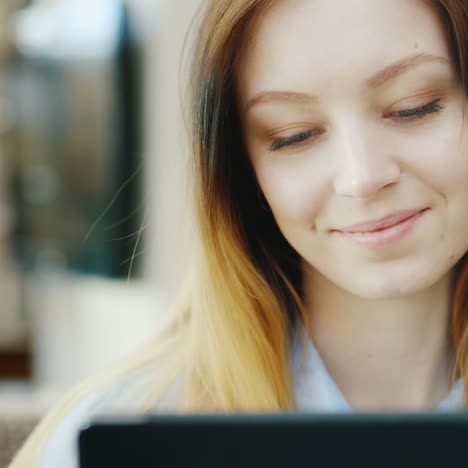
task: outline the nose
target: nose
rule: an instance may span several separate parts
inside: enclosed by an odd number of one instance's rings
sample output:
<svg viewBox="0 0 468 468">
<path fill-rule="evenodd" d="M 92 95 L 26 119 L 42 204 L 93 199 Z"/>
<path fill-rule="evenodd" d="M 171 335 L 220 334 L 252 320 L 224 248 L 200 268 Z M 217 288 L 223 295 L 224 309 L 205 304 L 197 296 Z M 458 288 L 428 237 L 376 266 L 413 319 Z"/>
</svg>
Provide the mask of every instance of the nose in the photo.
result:
<svg viewBox="0 0 468 468">
<path fill-rule="evenodd" d="M 368 198 L 374 195 L 382 189 L 399 181 L 400 175 L 400 168 L 396 158 L 391 157 L 391 149 L 375 141 L 375 136 L 370 135 L 364 130 L 349 126 L 341 130 L 337 136 L 338 145 L 337 152 L 337 169 L 335 174 L 334 187 L 336 194 L 349 197 Z"/>
</svg>

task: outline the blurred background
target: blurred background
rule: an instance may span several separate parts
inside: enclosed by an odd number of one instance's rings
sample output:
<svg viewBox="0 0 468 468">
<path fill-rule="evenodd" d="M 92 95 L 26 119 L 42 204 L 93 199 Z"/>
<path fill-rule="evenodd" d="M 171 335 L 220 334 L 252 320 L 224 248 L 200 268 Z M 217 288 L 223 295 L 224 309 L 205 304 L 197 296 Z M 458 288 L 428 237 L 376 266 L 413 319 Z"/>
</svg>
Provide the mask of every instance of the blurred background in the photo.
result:
<svg viewBox="0 0 468 468">
<path fill-rule="evenodd" d="M 185 128 L 182 117 L 187 68 L 181 60 L 183 49 L 188 59 L 192 37 L 187 35 L 193 17 L 203 0 L 0 0 L 0 421 L 0 467 L 3 453 L 27 433 L 32 423 L 43 415 L 67 389 L 83 377 L 119 359 L 151 335 L 177 291 L 188 263 L 192 230 L 189 209 L 188 155 Z"/>
</svg>

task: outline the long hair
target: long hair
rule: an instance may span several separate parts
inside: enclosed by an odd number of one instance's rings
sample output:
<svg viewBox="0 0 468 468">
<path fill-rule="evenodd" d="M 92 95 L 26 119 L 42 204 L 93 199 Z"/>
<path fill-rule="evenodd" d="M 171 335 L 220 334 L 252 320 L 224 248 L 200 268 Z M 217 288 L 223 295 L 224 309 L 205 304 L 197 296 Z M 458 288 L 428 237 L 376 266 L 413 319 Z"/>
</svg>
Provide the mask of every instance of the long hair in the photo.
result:
<svg viewBox="0 0 468 468">
<path fill-rule="evenodd" d="M 297 320 L 307 321 L 302 305 L 300 258 L 280 233 L 271 213 L 263 208 L 258 195 L 258 186 L 243 144 L 236 104 L 235 73 L 237 62 L 266 9 L 271 8 L 278 0 L 209 0 L 204 6 L 195 45 L 191 77 L 191 94 L 190 113 L 192 133 L 194 196 L 198 232 L 193 265 L 188 283 L 164 330 L 142 350 L 118 369 L 87 382 L 73 393 L 40 424 L 12 466 L 28 466 L 53 427 L 76 402 L 133 369 L 153 363 L 164 363 L 165 373 L 148 393 L 144 410 L 152 408 L 179 376 L 184 381 L 184 394 L 178 409 L 182 412 L 221 411 L 280 411 L 294 407 L 288 354 L 291 326 Z M 430 0 L 444 24 L 455 70 L 468 98 L 468 2 L 464 0 Z M 463 377 L 465 401 L 468 393 L 468 262 L 466 255 L 456 264 L 451 328 L 456 352 L 453 378 Z"/>
<path fill-rule="evenodd" d="M 288 328 L 293 319 L 307 320 L 301 304 L 301 289 L 299 256 L 285 240 L 268 210 L 263 209 L 256 195 L 259 189 L 243 145 L 237 112 L 234 80 L 237 61 L 250 36 L 254 34 L 260 16 L 276 2 L 266 0 L 218 0 L 209 3 L 199 33 L 193 70 L 192 129 L 197 215 L 200 225 L 201 240 L 197 279 L 197 300 L 193 302 L 192 317 L 193 325 L 191 342 L 195 351 L 188 388 L 188 407 L 198 410 L 208 405 L 222 410 L 253 409 L 280 410 L 290 408 L 292 403 L 287 355 Z M 429 2 L 443 22 L 452 56 L 453 65 L 468 97 L 468 6 L 465 0 L 434 0 Z M 468 352 L 468 265 L 466 256 L 458 263 L 454 298 L 452 331 L 456 352 L 453 379 L 463 375 L 467 394 Z"/>
</svg>

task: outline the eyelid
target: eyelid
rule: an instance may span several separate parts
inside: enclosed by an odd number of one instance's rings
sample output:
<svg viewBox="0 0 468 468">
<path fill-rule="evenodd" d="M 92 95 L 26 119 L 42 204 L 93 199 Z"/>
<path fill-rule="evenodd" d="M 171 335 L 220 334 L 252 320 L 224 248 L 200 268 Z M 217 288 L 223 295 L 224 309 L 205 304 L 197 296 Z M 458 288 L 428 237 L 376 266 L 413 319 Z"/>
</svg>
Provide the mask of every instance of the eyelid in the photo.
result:
<svg viewBox="0 0 468 468">
<path fill-rule="evenodd" d="M 265 134 L 268 137 L 274 139 L 284 139 L 292 137 L 298 134 L 303 133 L 310 131 L 319 131 L 313 124 L 302 123 L 297 123 L 294 125 L 292 125 L 271 131 Z"/>
<path fill-rule="evenodd" d="M 397 110 L 390 112 L 389 117 L 398 120 L 403 121 L 407 121 L 416 120 L 423 117 L 428 116 L 432 114 L 436 115 L 437 114 L 444 109 L 445 105 L 441 104 L 441 98 L 437 98 L 433 100 L 417 106 L 413 106 L 402 109 Z M 400 115 L 398 114 L 409 113 L 409 115 Z"/>
<path fill-rule="evenodd" d="M 384 114 L 389 112 L 396 107 L 399 107 L 393 111 L 396 112 L 403 110 L 406 110 L 418 108 L 428 104 L 446 97 L 446 94 L 442 93 L 435 93 L 423 93 L 416 95 L 412 96 L 408 98 L 401 99 L 385 109 Z M 405 107 L 403 109 L 399 108 L 403 106 Z"/>
<path fill-rule="evenodd" d="M 270 152 L 280 151 L 286 147 L 299 147 L 306 144 L 310 139 L 323 133 L 323 131 L 311 129 L 307 129 L 307 130 L 296 132 L 292 135 L 285 137 L 281 137 L 273 138 L 270 148 Z"/>
</svg>

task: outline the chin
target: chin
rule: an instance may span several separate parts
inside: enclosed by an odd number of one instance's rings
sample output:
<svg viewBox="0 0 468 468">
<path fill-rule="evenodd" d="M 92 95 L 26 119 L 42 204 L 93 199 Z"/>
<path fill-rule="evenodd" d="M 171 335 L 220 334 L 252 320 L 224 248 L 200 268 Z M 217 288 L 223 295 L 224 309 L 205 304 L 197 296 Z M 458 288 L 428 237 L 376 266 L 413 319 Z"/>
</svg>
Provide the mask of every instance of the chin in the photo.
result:
<svg viewBox="0 0 468 468">
<path fill-rule="evenodd" d="M 409 269 L 402 271 L 385 272 L 385 271 L 359 275 L 357 271 L 352 284 L 342 285 L 349 293 L 363 298 L 372 299 L 395 299 L 409 296 L 417 294 L 432 287 L 445 276 L 446 271 L 440 271 L 433 266 L 432 268 L 417 269 Z"/>
<path fill-rule="evenodd" d="M 350 288 L 346 288 L 348 292 L 356 296 L 367 299 L 395 299 L 410 296 L 418 293 L 427 288 L 427 285 L 402 283 L 401 281 L 386 281 L 385 284 L 375 284 L 375 282 L 365 285 L 364 284 L 351 286 Z"/>
</svg>

